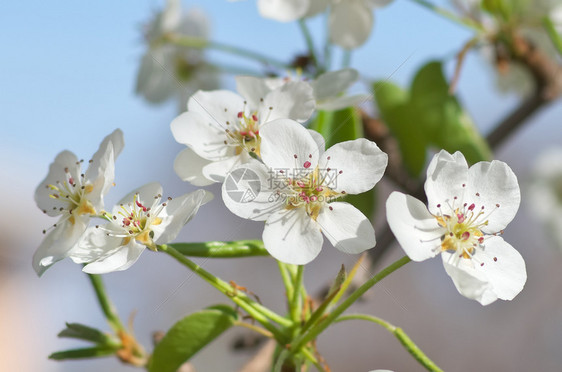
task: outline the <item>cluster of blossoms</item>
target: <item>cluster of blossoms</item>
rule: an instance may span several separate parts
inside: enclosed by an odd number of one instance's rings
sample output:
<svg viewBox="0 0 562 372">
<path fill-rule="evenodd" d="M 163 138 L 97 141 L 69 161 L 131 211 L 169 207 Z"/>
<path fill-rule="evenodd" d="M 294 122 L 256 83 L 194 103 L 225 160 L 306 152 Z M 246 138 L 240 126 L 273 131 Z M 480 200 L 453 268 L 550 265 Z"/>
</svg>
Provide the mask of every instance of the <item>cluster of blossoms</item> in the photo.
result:
<svg viewBox="0 0 562 372">
<path fill-rule="evenodd" d="M 174 167 L 180 178 L 200 187 L 221 181 L 223 202 L 235 214 L 243 218 L 265 222 L 263 234 L 264 246 L 273 257 L 282 262 L 300 265 L 307 264 L 319 254 L 323 244 L 323 235 L 340 251 L 357 254 L 375 246 L 375 232 L 370 220 L 354 206 L 340 199 L 349 194 L 358 194 L 371 190 L 382 177 L 387 165 L 387 155 L 373 142 L 363 138 L 338 143 L 326 150 L 323 135 L 303 126 L 317 108 L 332 109 L 344 107 L 365 97 L 341 95 L 357 77 L 356 72 L 348 69 L 325 74 L 313 82 L 287 79 L 237 78 L 238 94 L 226 90 L 198 91 L 189 100 L 186 111 L 170 123 L 175 140 L 188 146 L 176 158 Z M 429 204 L 427 208 L 416 198 L 397 192 L 392 193 L 386 202 L 388 223 L 407 255 L 416 262 L 441 254 L 445 268 L 460 293 L 485 305 L 498 299 L 511 300 L 521 291 L 526 280 L 525 264 L 518 252 L 501 238 L 503 230 L 516 214 L 520 200 L 519 185 L 511 169 L 503 161 L 481 162 L 469 168 L 463 155 L 458 152 L 452 155 L 444 150 L 435 155 L 428 168 L 425 188 Z M 153 250 L 175 239 L 181 229 L 210 198 L 210 193 L 200 190 L 161 202 L 162 190 L 159 184 L 151 183 L 129 193 L 108 213 L 103 206 L 103 197 L 113 183 L 115 158 L 123 147 L 122 133 L 118 130 L 105 138 L 85 174 L 81 172 L 81 163 L 72 152 L 65 151 L 58 155 L 36 193 L 37 206 L 50 216 L 62 216 L 42 243 L 34 257 L 34 267 L 39 274 L 55 262 L 65 257 L 85 265 L 84 272 L 102 273 L 129 268 L 146 248 Z M 90 226 L 91 217 L 103 218 L 107 223 Z"/>
<path fill-rule="evenodd" d="M 155 249 L 157 244 L 165 244 L 175 239 L 181 229 L 195 214 L 200 206 L 210 200 L 210 193 L 200 190 L 160 203 L 163 188 L 156 183 L 146 185 L 124 197 L 113 209 L 112 213 L 105 212 L 103 198 L 113 184 L 115 159 L 124 147 L 123 135 L 120 130 L 116 130 L 104 139 L 99 149 L 89 162 L 89 167 L 84 174 L 81 169 L 82 161 L 69 151 L 62 151 L 51 165 L 47 176 L 36 189 L 35 198 L 38 207 L 49 216 L 61 216 L 49 232 L 43 231 L 47 235 L 33 257 L 33 267 L 39 275 L 57 261 L 70 257 L 74 262 L 86 264 L 84 271 L 91 273 L 105 273 L 128 268 L 137 260 L 144 248 Z M 97 217 L 110 222 L 103 225 L 90 226 L 90 220 Z"/>
</svg>

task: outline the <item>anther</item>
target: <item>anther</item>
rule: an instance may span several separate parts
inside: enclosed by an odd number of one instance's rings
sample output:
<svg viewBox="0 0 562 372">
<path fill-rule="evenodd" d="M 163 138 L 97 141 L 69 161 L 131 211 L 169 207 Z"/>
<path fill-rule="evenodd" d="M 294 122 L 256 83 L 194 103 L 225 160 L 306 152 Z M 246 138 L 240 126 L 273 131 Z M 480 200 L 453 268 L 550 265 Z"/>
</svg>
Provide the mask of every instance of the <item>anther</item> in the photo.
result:
<svg viewBox="0 0 562 372">
<path fill-rule="evenodd" d="M 498 259 L 497 258 L 497 257 L 494 257 L 493 259 L 496 263 Z"/>
<path fill-rule="evenodd" d="M 333 207 L 331 206 L 329 206 L 329 210 L 333 211 Z"/>
<path fill-rule="evenodd" d="M 304 168 L 309 168 L 311 165 L 312 164 L 308 161 L 307 161 L 303 164 Z"/>
<path fill-rule="evenodd" d="M 242 118 L 243 117 L 243 113 L 242 112 L 238 112 L 237 116 L 238 118 Z"/>
<path fill-rule="evenodd" d="M 473 202 L 468 208 L 468 210 L 472 211 L 473 210 L 475 209 L 475 205 Z"/>
</svg>

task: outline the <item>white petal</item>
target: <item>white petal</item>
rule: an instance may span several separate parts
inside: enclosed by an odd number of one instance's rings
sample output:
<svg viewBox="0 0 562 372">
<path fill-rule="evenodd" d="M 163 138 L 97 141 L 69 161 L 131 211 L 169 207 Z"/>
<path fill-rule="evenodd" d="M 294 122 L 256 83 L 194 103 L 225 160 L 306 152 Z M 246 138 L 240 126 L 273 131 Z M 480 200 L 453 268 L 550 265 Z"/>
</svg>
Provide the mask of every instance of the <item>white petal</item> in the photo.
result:
<svg viewBox="0 0 562 372">
<path fill-rule="evenodd" d="M 72 224 L 68 219 L 58 223 L 54 229 L 46 235 L 44 239 L 33 256 L 32 263 L 34 269 L 39 276 L 54 263 L 67 257 L 73 246 L 77 243 L 88 226 L 89 216 L 76 216 Z"/>
<path fill-rule="evenodd" d="M 337 174 L 336 178 L 329 184 L 325 185 L 339 192 L 344 191 L 350 194 L 358 194 L 372 189 L 377 182 L 381 179 L 387 166 L 388 158 L 387 154 L 381 151 L 375 143 L 363 138 L 342 142 L 335 145 L 328 149 L 322 156 L 318 167 L 322 170 L 330 169 L 330 173 Z"/>
<path fill-rule="evenodd" d="M 132 205 L 137 201 L 143 205 L 149 207 L 153 205 L 159 201 L 162 195 L 162 189 L 161 185 L 157 182 L 153 182 L 144 185 L 132 191 L 125 196 L 114 206 L 112 214 L 118 216 L 122 209 L 120 205 Z"/>
<path fill-rule="evenodd" d="M 452 206 L 455 196 L 462 202 L 468 180 L 468 166 L 464 157 L 461 153 L 457 151 L 452 155 L 442 149 L 438 154 L 434 155 L 427 169 L 427 179 L 425 183 L 425 190 L 428 200 L 428 208 L 431 213 L 436 214 L 441 214 L 437 205 L 440 204 L 446 206 L 449 202 Z"/>
<path fill-rule="evenodd" d="M 172 73 L 168 72 L 168 68 L 172 55 L 173 49 L 168 47 L 160 47 L 149 50 L 143 55 L 137 76 L 136 86 L 135 90 L 137 94 L 142 95 L 148 102 L 157 104 L 163 102 L 172 96 L 176 89 L 176 82 Z"/>
<path fill-rule="evenodd" d="M 323 151 L 325 148 L 325 140 L 323 136 L 318 132 L 314 130 L 310 129 L 308 129 L 309 133 L 313 138 L 317 145 L 319 149 Z"/>
<path fill-rule="evenodd" d="M 414 261 L 422 261 L 434 257 L 440 252 L 441 236 L 445 233 L 445 229 L 439 226 L 438 222 L 429 212 L 424 204 L 414 197 L 398 192 L 393 192 L 387 200 L 386 205 L 387 220 L 390 227 L 397 240 L 407 255 Z"/>
<path fill-rule="evenodd" d="M 308 263 L 314 259 L 321 251 L 323 239 L 318 225 L 308 216 L 303 208 L 299 208 L 292 210 L 281 210 L 271 215 L 266 222 L 263 234 L 263 239 L 265 247 L 272 256 L 278 260 L 290 264 L 303 265 Z"/>
<path fill-rule="evenodd" d="M 162 224 L 151 226 L 154 233 L 154 242 L 157 244 L 165 244 L 174 240 L 186 223 L 191 220 L 197 212 L 200 206 L 211 198 L 206 197 L 209 193 L 204 190 L 198 190 L 181 196 L 168 201 L 166 206 L 160 213 L 158 217 L 162 218 Z"/>
<path fill-rule="evenodd" d="M 226 122 L 235 122 L 238 112 L 242 111 L 244 107 L 244 99 L 235 93 L 227 90 L 218 90 L 214 91 L 198 91 L 192 96 L 188 102 L 188 112 L 197 113 L 203 117 L 203 121 L 223 130 L 227 127 Z"/>
<path fill-rule="evenodd" d="M 485 241 L 485 250 L 478 250 L 472 259 L 465 259 L 455 260 L 456 253 L 443 252 L 443 261 L 446 271 L 453 281 L 459 292 L 465 297 L 477 300 L 483 305 L 490 304 L 497 299 L 512 300 L 523 288 L 527 277 L 524 259 L 514 248 L 500 237 L 491 237 Z"/>
<path fill-rule="evenodd" d="M 287 119 L 280 119 L 267 123 L 260 128 L 261 145 L 260 150 L 261 157 L 264 163 L 269 167 L 275 170 L 286 169 L 305 169 L 314 170 L 318 162 L 319 155 L 323 152 L 323 149 L 319 149 L 318 145 L 307 129 L 297 122 Z"/>
<path fill-rule="evenodd" d="M 136 262 L 144 250 L 144 246 L 138 243 L 132 238 L 128 245 L 122 246 L 111 254 L 91 263 L 87 264 L 83 269 L 84 272 L 91 274 L 103 274 L 115 271 L 119 271 L 126 270 Z"/>
<path fill-rule="evenodd" d="M 333 5 L 329 19 L 330 35 L 330 40 L 341 47 L 349 50 L 354 49 L 366 42 L 372 30 L 374 17 L 371 8 L 365 3 L 357 1 L 343 1 Z"/>
<path fill-rule="evenodd" d="M 282 22 L 291 22 L 303 17 L 308 9 L 308 5 L 307 1 L 299 0 L 258 0 L 258 9 L 262 17 L 273 19 Z"/>
<path fill-rule="evenodd" d="M 483 211 L 485 215 L 489 215 L 488 220 L 489 224 L 481 229 L 487 233 L 495 233 L 505 228 L 514 218 L 519 206 L 521 197 L 518 182 L 516 176 L 508 165 L 500 161 L 493 161 L 491 162 L 481 162 L 474 165 L 468 170 L 468 184 L 464 199 L 464 202 L 469 204 L 474 203 L 477 211 L 481 210 L 481 206 L 485 207 Z"/>
<path fill-rule="evenodd" d="M 325 11 L 329 3 L 329 0 L 308 0 L 309 5 L 306 14 L 302 17 L 311 17 L 321 12 Z"/>
<path fill-rule="evenodd" d="M 322 231 L 331 243 L 339 250 L 345 253 L 354 254 L 360 253 L 375 246 L 376 242 L 374 229 L 371 223 L 367 217 L 355 207 L 348 203 L 342 202 L 335 202 L 326 205 L 322 208 L 316 220 Z"/>
<path fill-rule="evenodd" d="M 285 118 L 292 119 L 301 122 L 308 120 L 314 112 L 315 104 L 314 92 L 311 86 L 308 82 L 298 81 L 290 81 L 275 89 L 268 93 L 264 98 L 264 100 L 260 105 L 258 113 L 258 118 L 261 123 L 272 121 L 276 119 Z"/>
<path fill-rule="evenodd" d="M 344 92 L 358 79 L 359 75 L 355 69 L 349 68 L 328 72 L 321 75 L 314 81 L 311 84 L 314 90 L 316 100 L 321 101 L 326 99 L 335 97 Z"/>
<path fill-rule="evenodd" d="M 215 182 L 223 182 L 226 176 L 232 169 L 238 165 L 245 163 L 250 157 L 247 152 L 244 151 L 239 155 L 229 157 L 222 160 L 213 162 L 205 166 L 202 170 L 203 174 L 206 178 Z"/>
<path fill-rule="evenodd" d="M 222 186 L 222 198 L 227 208 L 233 213 L 240 217 L 253 220 L 264 221 L 273 213 L 284 207 L 284 199 L 282 194 L 276 194 L 274 189 L 277 189 L 274 178 L 267 167 L 256 159 L 232 170 L 225 180 Z"/>
<path fill-rule="evenodd" d="M 228 146 L 224 143 L 227 139 L 225 129 L 222 129 L 212 122 L 206 121 L 205 117 L 197 113 L 191 112 L 185 112 L 173 120 L 171 124 L 171 130 L 175 140 L 192 148 L 197 154 L 205 159 L 213 161 L 222 159 L 233 154 L 234 148 Z"/>
<path fill-rule="evenodd" d="M 188 147 L 180 152 L 175 159 L 174 164 L 174 170 L 179 177 L 184 181 L 186 181 L 196 186 L 205 186 L 214 183 L 213 181 L 208 179 L 203 175 L 202 171 L 205 166 L 211 163 L 210 161 L 199 156 L 192 150 Z"/>
<path fill-rule="evenodd" d="M 64 169 L 68 169 L 74 179 L 78 179 L 81 169 L 76 156 L 71 151 L 63 151 L 58 154 L 54 161 L 49 167 L 49 171 L 45 179 L 40 183 L 35 192 L 34 196 L 37 207 L 50 216 L 56 216 L 62 214 L 59 210 L 61 207 L 67 209 L 69 203 L 62 198 L 54 198 L 49 195 L 58 193 L 50 189 L 47 185 L 59 186 L 58 182 L 64 184 L 67 180 L 67 175 Z"/>
<path fill-rule="evenodd" d="M 265 98 L 267 94 L 273 90 L 268 82 L 268 79 L 251 76 L 236 76 L 236 84 L 237 90 L 240 94 L 247 101 L 249 108 L 256 110 L 260 104 L 261 100 Z M 278 85 L 280 86 L 284 84 Z"/>
<path fill-rule="evenodd" d="M 367 0 L 369 4 L 373 7 L 383 7 L 387 5 L 393 1 L 394 0 Z"/>
<path fill-rule="evenodd" d="M 122 234 L 124 232 L 112 223 L 108 223 L 99 228 L 90 225 L 80 240 L 71 250 L 68 255 L 74 263 L 89 263 L 100 259 L 117 250 L 121 244 L 122 238 L 107 235 L 107 231 L 113 231 L 118 234 Z"/>
</svg>

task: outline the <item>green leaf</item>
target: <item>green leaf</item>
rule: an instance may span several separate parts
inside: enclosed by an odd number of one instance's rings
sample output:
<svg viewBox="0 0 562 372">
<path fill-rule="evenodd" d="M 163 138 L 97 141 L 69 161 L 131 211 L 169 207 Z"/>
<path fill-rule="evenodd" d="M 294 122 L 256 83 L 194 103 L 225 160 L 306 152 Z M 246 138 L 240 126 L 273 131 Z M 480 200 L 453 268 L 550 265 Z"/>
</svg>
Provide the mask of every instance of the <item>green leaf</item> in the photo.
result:
<svg viewBox="0 0 562 372">
<path fill-rule="evenodd" d="M 265 248 L 263 242 L 259 240 L 242 240 L 238 241 L 226 241 L 228 242 L 215 241 L 199 243 L 181 243 L 167 244 L 186 256 L 193 257 L 224 258 L 234 258 L 256 256 L 267 256 L 269 254 Z"/>
<path fill-rule="evenodd" d="M 410 111 L 415 114 L 420 128 L 425 135 L 427 144 L 449 152 L 462 151 L 468 162 L 472 164 L 484 160 L 489 160 L 491 153 L 486 141 L 481 136 L 469 115 L 465 111 L 456 97 L 449 93 L 449 85 L 444 76 L 442 62 L 432 61 L 421 68 L 414 79 L 411 90 Z"/>
<path fill-rule="evenodd" d="M 410 103 L 409 95 L 406 91 L 391 83 L 387 82 L 374 82 L 375 99 L 380 111 L 381 116 L 398 142 L 403 161 L 408 171 L 413 175 L 417 176 L 421 171 L 425 163 L 426 149 L 426 143 L 425 134 L 422 130 L 416 118 L 416 113 Z"/>
<path fill-rule="evenodd" d="M 84 340 L 93 342 L 97 344 L 107 344 L 112 342 L 112 338 L 108 335 L 94 328 L 77 323 L 66 323 L 67 328 L 61 331 L 58 335 L 58 337 L 65 338 L 72 338 Z"/>
<path fill-rule="evenodd" d="M 178 322 L 172 327 L 156 347 L 149 363 L 149 372 L 174 372 L 184 363 L 188 360 L 200 350 L 233 325 L 237 319 L 237 315 L 232 308 L 224 305 L 219 305 L 189 315 Z"/>
<path fill-rule="evenodd" d="M 341 200 L 349 203 L 353 205 L 363 213 L 367 217 L 370 219 L 372 218 L 376 207 L 376 187 L 366 192 L 359 194 L 349 194 L 342 198 Z"/>
<path fill-rule="evenodd" d="M 325 140 L 329 140 L 332 128 L 333 111 L 318 111 L 317 115 L 308 128 L 319 132 L 323 136 Z"/>
<path fill-rule="evenodd" d="M 49 359 L 57 360 L 76 359 L 92 358 L 109 356 L 114 354 L 119 349 L 115 347 L 101 346 L 85 348 L 67 350 L 53 353 L 49 355 Z"/>
<path fill-rule="evenodd" d="M 325 136 L 326 142 L 326 148 L 329 148 L 337 143 L 343 142 L 345 141 L 358 139 L 363 137 L 363 131 L 362 120 L 358 109 L 351 107 L 332 112 L 332 118 L 329 136 Z"/>
</svg>

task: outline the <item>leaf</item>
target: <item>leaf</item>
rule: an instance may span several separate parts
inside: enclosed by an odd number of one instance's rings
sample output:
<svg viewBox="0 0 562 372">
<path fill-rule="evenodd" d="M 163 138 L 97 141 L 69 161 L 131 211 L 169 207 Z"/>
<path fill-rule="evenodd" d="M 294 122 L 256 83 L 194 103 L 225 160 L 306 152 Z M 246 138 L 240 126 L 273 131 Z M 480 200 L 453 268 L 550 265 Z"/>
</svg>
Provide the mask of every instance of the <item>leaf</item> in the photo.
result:
<svg viewBox="0 0 562 372">
<path fill-rule="evenodd" d="M 351 204 L 361 211 L 367 218 L 372 219 L 376 206 L 376 187 L 366 192 L 359 194 L 348 194 L 340 200 L 347 202 Z"/>
<path fill-rule="evenodd" d="M 332 112 L 330 131 L 328 137 L 325 136 L 326 142 L 326 148 L 329 148 L 337 143 L 343 142 L 345 141 L 358 139 L 363 137 L 363 133 L 362 120 L 358 109 L 354 107 L 350 107 L 338 111 Z"/>
<path fill-rule="evenodd" d="M 97 344 L 101 344 L 105 345 L 111 342 L 111 337 L 100 331 L 94 328 L 89 327 L 78 323 L 66 323 L 67 328 L 61 331 L 58 335 L 58 337 L 65 338 L 72 338 L 84 340 L 93 342 Z"/>
<path fill-rule="evenodd" d="M 410 103 L 409 95 L 406 91 L 391 83 L 387 82 L 374 82 L 375 99 L 380 111 L 381 116 L 398 142 L 403 162 L 409 172 L 413 175 L 418 176 L 423 168 L 425 163 L 426 149 L 426 139 L 417 119 L 415 110 Z"/>
<path fill-rule="evenodd" d="M 49 359 L 58 360 L 75 359 L 79 359 L 101 357 L 112 355 L 119 349 L 115 347 L 101 346 L 96 346 L 96 347 L 73 349 L 52 353 L 49 357 Z"/>
<path fill-rule="evenodd" d="M 463 108 L 457 98 L 449 93 L 449 86 L 443 73 L 442 62 L 432 61 L 423 66 L 417 73 L 412 84 L 409 111 L 415 114 L 419 126 L 426 138 L 426 143 L 449 152 L 462 151 L 470 164 L 485 160 L 490 160 L 491 152 L 487 143 L 481 136 L 469 115 Z"/>
<path fill-rule="evenodd" d="M 223 305 L 218 305 L 213 307 L 191 314 L 176 323 L 156 346 L 149 364 L 149 372 L 175 372 L 182 364 L 188 360 L 200 350 L 233 325 L 238 317 L 235 311 L 230 307 Z"/>
</svg>

